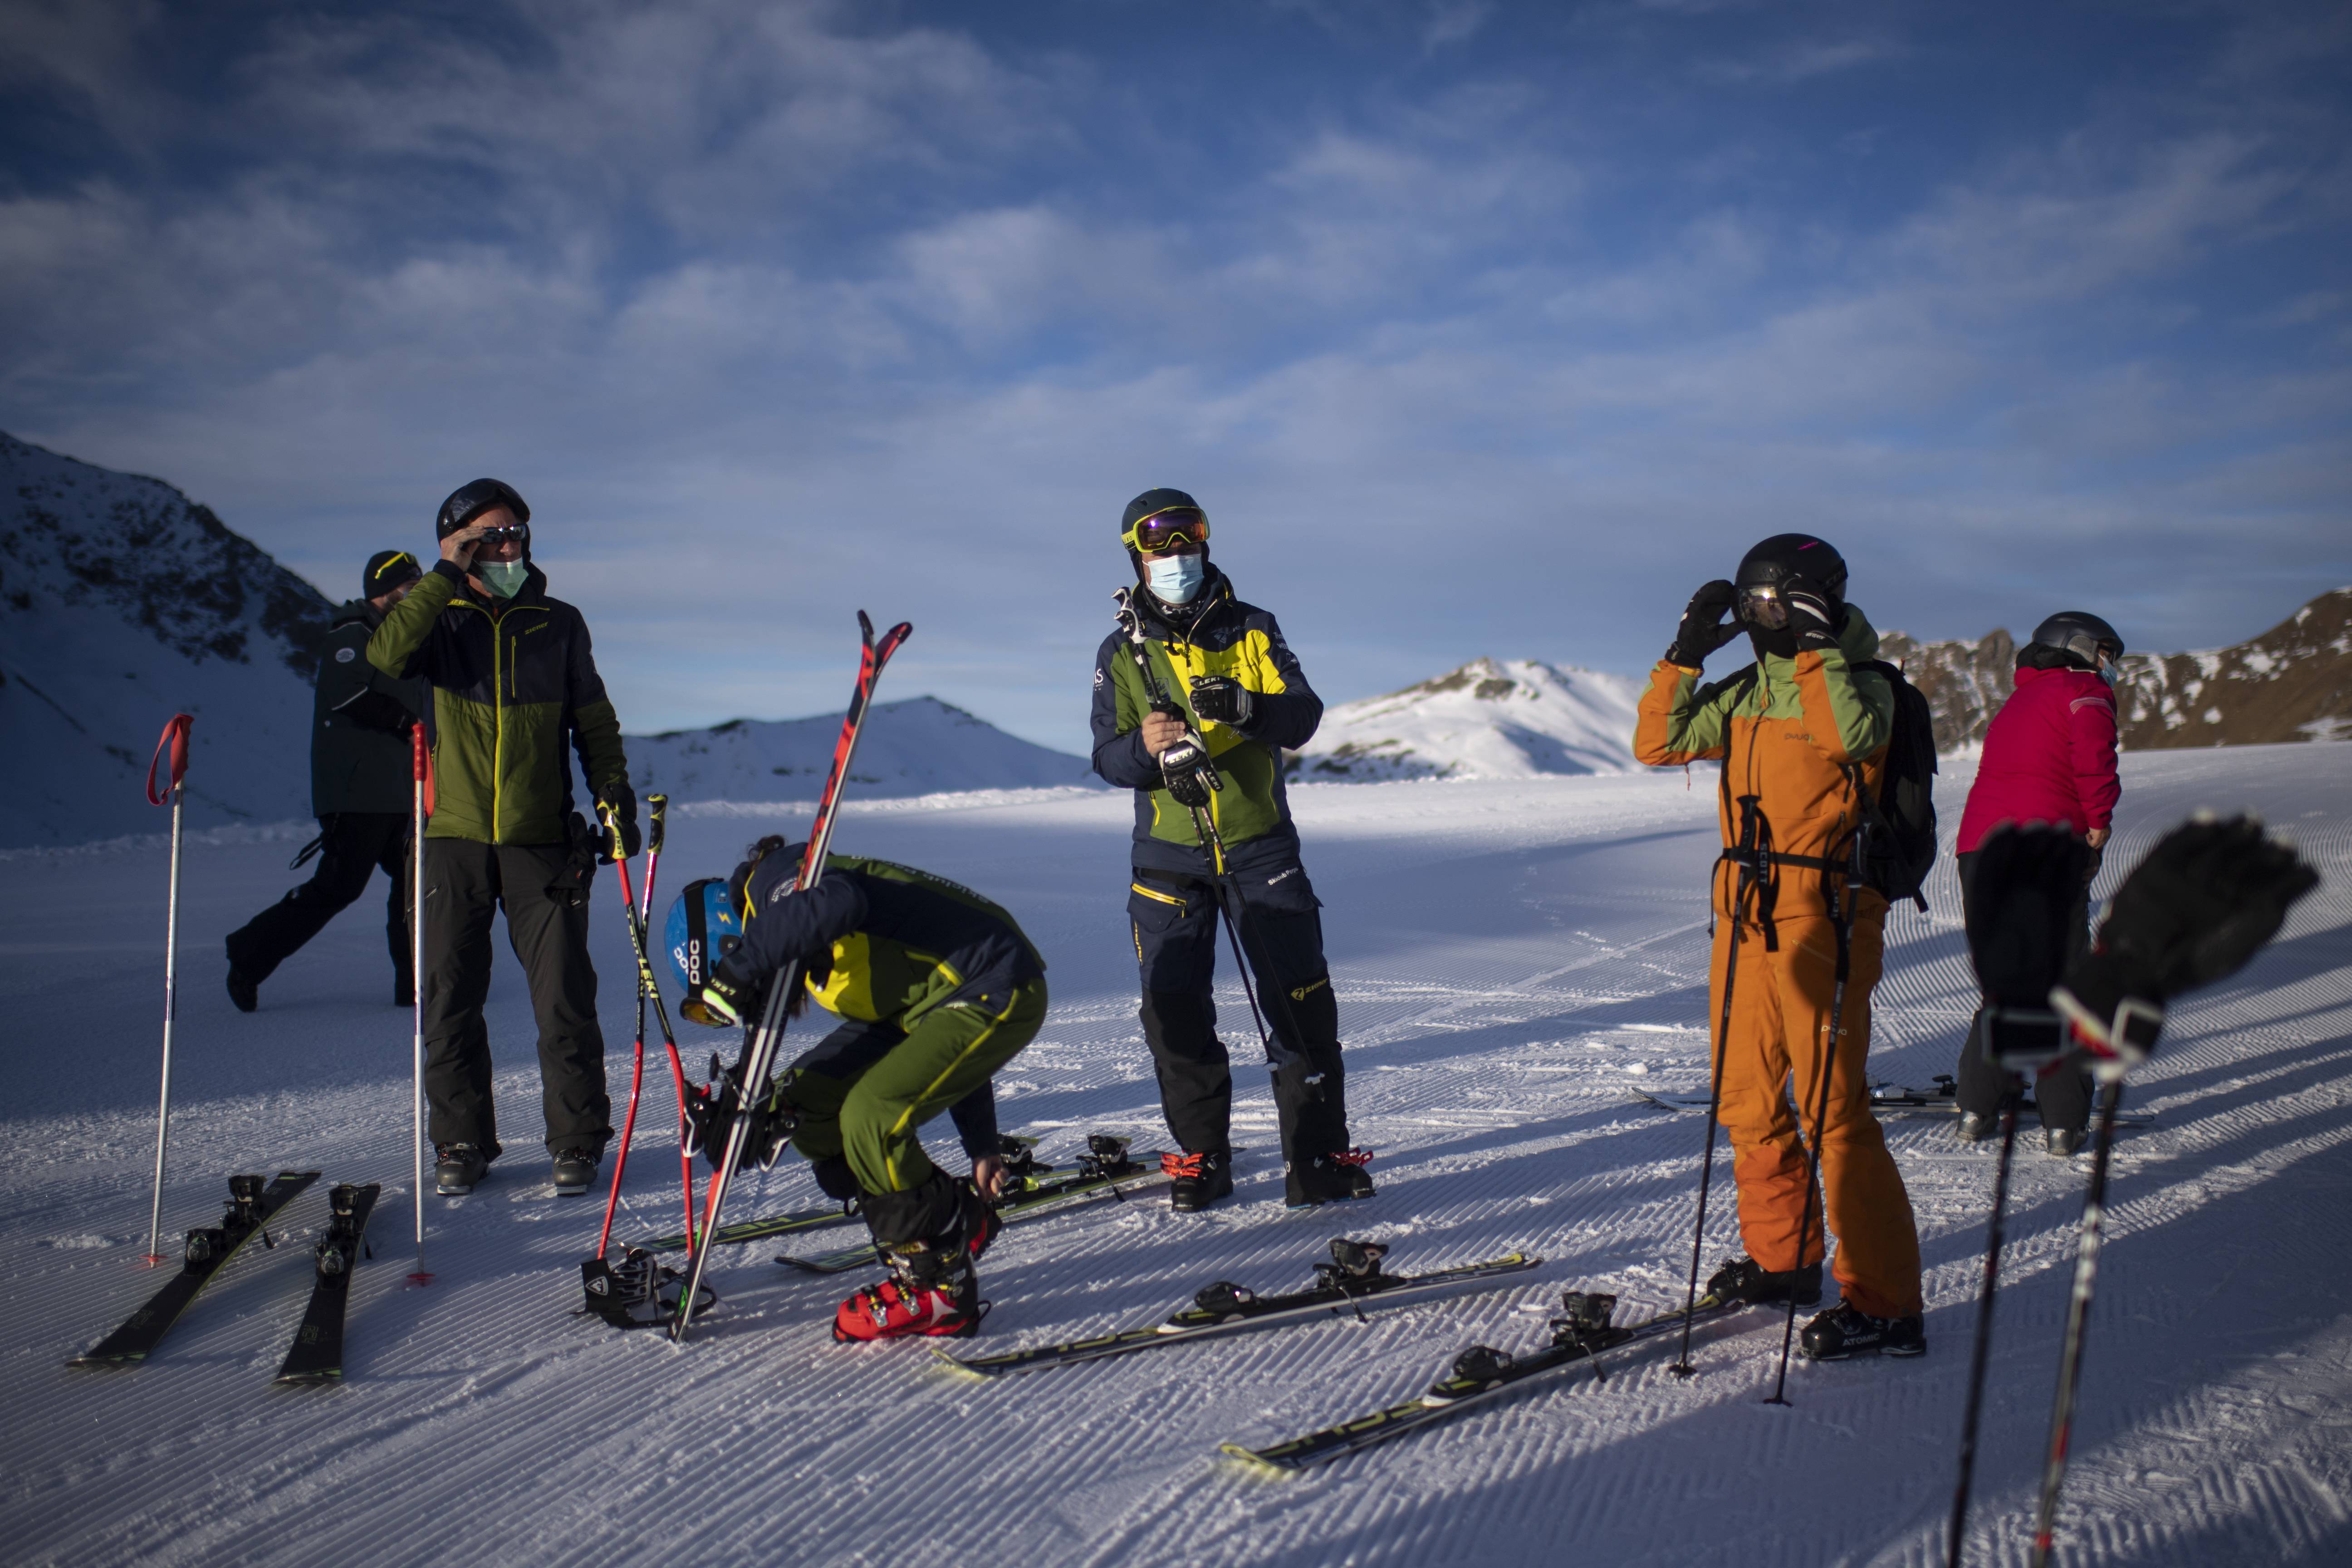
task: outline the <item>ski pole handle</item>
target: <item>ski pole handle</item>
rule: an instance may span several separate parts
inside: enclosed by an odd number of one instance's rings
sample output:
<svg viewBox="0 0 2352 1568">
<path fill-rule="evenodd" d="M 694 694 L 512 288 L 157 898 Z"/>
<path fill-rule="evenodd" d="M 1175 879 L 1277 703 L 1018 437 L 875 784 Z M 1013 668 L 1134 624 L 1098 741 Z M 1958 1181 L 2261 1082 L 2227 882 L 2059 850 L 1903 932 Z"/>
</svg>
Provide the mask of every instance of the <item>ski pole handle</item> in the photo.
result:
<svg viewBox="0 0 2352 1568">
<path fill-rule="evenodd" d="M 649 828 L 646 844 L 649 854 L 657 855 L 662 851 L 665 839 L 667 809 L 669 800 L 666 794 L 656 794 L 647 797 Z"/>
<path fill-rule="evenodd" d="M 420 721 L 411 725 L 413 780 L 421 785 L 429 777 L 429 756 L 427 741 L 424 726 Z"/>
<path fill-rule="evenodd" d="M 150 766 L 145 786 L 148 804 L 159 806 L 167 804 L 170 795 L 182 785 L 186 770 L 190 731 L 194 717 L 185 713 L 177 713 L 164 725 Z M 169 778 L 163 794 L 156 790 L 156 769 L 169 750 Z"/>
</svg>

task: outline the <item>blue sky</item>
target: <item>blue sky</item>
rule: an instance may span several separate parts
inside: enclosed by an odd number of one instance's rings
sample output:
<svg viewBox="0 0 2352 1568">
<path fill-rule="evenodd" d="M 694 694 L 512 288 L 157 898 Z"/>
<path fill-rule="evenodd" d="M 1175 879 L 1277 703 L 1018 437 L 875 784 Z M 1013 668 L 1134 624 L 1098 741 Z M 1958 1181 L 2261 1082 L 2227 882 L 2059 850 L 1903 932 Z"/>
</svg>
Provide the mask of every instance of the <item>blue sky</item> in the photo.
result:
<svg viewBox="0 0 2352 1568">
<path fill-rule="evenodd" d="M 439 498 L 481 472 L 523 490 L 555 591 L 586 609 L 625 726 L 635 731 L 836 707 L 856 607 L 916 622 L 898 693 L 929 690 L 1039 742 L 1083 750 L 1088 663 L 1124 574 L 1117 516 L 1147 486 L 1192 489 L 1242 594 L 1276 610 L 1327 699 L 1389 690 L 1486 653 L 1639 672 L 1658 655 L 1690 591 L 1769 532 L 1818 531 L 1849 557 L 1853 596 L 1880 626 L 1956 637 L 2087 606 L 2155 650 L 2234 642 L 2352 576 L 2352 16 L 2341 5 L 1973 5 L 1129 3 L 277 5 L 0 1 L 0 428 L 93 462 L 167 478 L 340 598 L 372 549 L 426 546 Z"/>
</svg>

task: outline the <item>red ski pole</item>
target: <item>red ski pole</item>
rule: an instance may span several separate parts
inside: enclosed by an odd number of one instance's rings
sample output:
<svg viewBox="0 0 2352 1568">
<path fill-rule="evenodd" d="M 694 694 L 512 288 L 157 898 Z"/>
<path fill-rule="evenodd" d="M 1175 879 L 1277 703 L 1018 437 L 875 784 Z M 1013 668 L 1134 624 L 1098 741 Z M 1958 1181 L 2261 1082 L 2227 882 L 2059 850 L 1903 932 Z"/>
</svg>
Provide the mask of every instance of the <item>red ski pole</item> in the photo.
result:
<svg viewBox="0 0 2352 1568">
<path fill-rule="evenodd" d="M 165 1170 L 170 1104 L 172 1034 L 175 1010 L 176 918 L 180 879 L 184 783 L 192 715 L 176 713 L 163 728 L 147 775 L 146 793 L 149 805 L 171 806 L 170 848 L 161 1087 L 152 1204 L 150 1245 L 143 1260 L 151 1267 L 164 1261 L 159 1252 L 161 1200 Z M 169 752 L 169 779 L 163 795 L 156 791 L 156 768 Z"/>
</svg>

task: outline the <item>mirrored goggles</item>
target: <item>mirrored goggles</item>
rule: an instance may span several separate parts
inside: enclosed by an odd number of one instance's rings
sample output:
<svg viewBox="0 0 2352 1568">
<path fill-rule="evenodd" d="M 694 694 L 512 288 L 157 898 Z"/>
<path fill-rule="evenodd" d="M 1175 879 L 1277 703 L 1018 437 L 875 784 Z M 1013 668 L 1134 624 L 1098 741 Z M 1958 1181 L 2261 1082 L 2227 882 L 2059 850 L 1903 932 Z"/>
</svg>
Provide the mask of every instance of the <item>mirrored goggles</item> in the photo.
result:
<svg viewBox="0 0 2352 1568">
<path fill-rule="evenodd" d="M 1769 630 L 1777 630 L 1786 626 L 1788 620 L 1787 606 L 1778 587 L 1767 584 L 1739 590 L 1737 608 L 1738 617 L 1743 624 Z"/>
<path fill-rule="evenodd" d="M 1183 547 L 1201 548 L 1209 537 L 1208 519 L 1200 508 L 1176 506 L 1150 515 L 1138 522 L 1130 537 L 1134 548 L 1146 554 L 1160 553 Z"/>
</svg>

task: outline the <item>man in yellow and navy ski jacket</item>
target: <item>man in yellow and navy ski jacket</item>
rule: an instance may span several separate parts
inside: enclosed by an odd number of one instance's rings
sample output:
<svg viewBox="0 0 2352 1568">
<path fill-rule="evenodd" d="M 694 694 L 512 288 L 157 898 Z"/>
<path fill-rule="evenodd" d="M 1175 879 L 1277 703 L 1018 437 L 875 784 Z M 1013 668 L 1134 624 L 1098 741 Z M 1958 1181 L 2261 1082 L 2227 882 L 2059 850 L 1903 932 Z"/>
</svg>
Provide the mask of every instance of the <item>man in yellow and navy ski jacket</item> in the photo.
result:
<svg viewBox="0 0 2352 1568">
<path fill-rule="evenodd" d="M 1349 1138 L 1337 1018 L 1314 890 L 1305 872 L 1284 786 L 1284 751 L 1305 745 L 1318 726 L 1323 709 L 1271 613 L 1238 599 L 1225 575 L 1208 561 L 1206 515 L 1185 491 L 1149 490 L 1129 505 L 1120 532 L 1138 578 L 1127 599 L 1132 620 L 1100 645 L 1093 676 L 1093 766 L 1108 783 L 1135 792 L 1129 910 L 1141 982 L 1140 1018 L 1155 1061 L 1167 1123 L 1184 1152 L 1171 1157 L 1177 1208 L 1203 1208 L 1230 1192 L 1231 1074 L 1211 994 L 1221 901 L 1238 926 L 1271 1027 L 1293 1063 L 1276 1073 L 1275 1092 L 1292 1203 L 1298 1207 L 1371 1192 Z M 1205 787 L 1203 759 L 1221 787 Z"/>
<path fill-rule="evenodd" d="M 595 977 L 587 949 L 587 903 L 601 834 L 592 834 L 572 792 L 572 755 L 596 800 L 614 806 L 626 841 L 635 838 L 635 811 L 617 718 L 594 664 L 587 626 L 578 609 L 549 595 L 545 575 L 530 559 L 529 508 L 509 485 L 485 478 L 453 492 L 436 518 L 443 558 L 384 618 L 367 642 L 368 662 L 393 679 L 420 678 L 431 686 L 435 801 L 425 835 L 425 1018 L 427 1089 L 443 1193 L 467 1192 L 500 1151 L 491 1095 L 491 1061 L 482 1012 L 490 977 L 492 910 L 504 908 L 510 942 L 527 974 L 537 1021 L 546 1126 L 559 1194 L 585 1193 L 611 1129 Z"/>
<path fill-rule="evenodd" d="M 1907 1355 L 1922 1305 L 1918 1241 L 1906 1192 L 1869 1104 L 1866 1068 L 1873 988 L 1880 976 L 1887 900 L 1874 889 L 1853 886 L 1846 868 L 1864 803 L 1876 799 L 1892 731 L 1895 700 L 1886 678 L 1870 668 L 1879 639 L 1861 609 L 1843 601 L 1846 568 L 1827 545 L 1801 534 L 1765 540 L 1742 563 L 1740 581 L 1702 587 L 1639 704 L 1634 755 L 1651 766 L 1720 758 L 1722 856 L 1713 867 L 1714 944 L 1709 1024 L 1722 1030 L 1719 1120 L 1733 1142 L 1742 1235 L 1753 1268 L 1772 1279 L 1752 1299 L 1787 1299 L 1789 1278 L 1818 1267 L 1826 1248 L 1819 1207 L 1807 1214 L 1808 1162 L 1801 1127 L 1788 1102 L 1790 1083 L 1818 1142 L 1829 1229 L 1841 1242 L 1833 1268 L 1846 1305 L 1898 1328 L 1884 1349 Z M 1700 685 L 1702 658 L 1746 628 L 1758 659 L 1726 679 Z M 1841 914 L 1851 920 L 1849 969 L 1836 1039 L 1823 1060 L 1835 991 Z M 1720 1023 L 1737 946 L 1727 1029 Z M 1826 1113 L 1814 1124 L 1827 1066 Z"/>
</svg>

